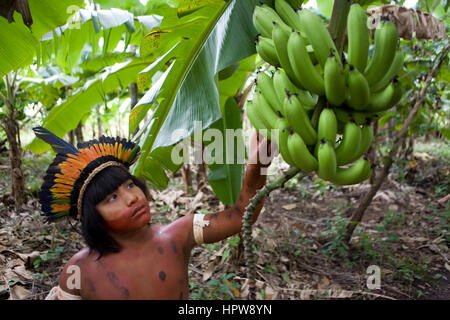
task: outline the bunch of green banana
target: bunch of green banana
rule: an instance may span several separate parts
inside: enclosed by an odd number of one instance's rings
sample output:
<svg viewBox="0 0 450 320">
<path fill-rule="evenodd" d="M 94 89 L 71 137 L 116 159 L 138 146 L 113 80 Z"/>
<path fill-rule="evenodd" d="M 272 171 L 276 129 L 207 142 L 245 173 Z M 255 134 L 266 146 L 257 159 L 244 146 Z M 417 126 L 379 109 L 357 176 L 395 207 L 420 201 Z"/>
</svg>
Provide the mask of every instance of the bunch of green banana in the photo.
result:
<svg viewBox="0 0 450 320">
<path fill-rule="evenodd" d="M 323 20 L 311 11 L 301 8 L 302 0 L 275 0 L 273 8 L 264 4 L 256 7 L 253 16 L 253 24 L 259 33 L 255 40 L 256 50 L 263 60 L 275 67 L 275 71 L 270 74 L 263 72 L 258 73 L 252 101 L 247 102 L 247 116 L 257 130 L 269 129 L 264 135 L 278 144 L 281 155 L 286 162 L 307 172 L 316 172 L 319 177 L 331 182 L 343 185 L 361 183 L 373 173 L 370 164 L 364 157 L 373 140 L 371 122 L 377 121 L 386 111 L 396 105 L 402 97 L 403 89 L 398 79 L 403 69 L 404 54 L 397 46 L 398 34 L 394 23 L 383 17 L 374 33 L 373 49 L 370 53 L 371 38 L 367 24 L 368 16 L 358 3 L 352 4 L 347 19 L 347 29 L 348 41 L 343 53 L 339 54 L 332 38 Z"/>
</svg>

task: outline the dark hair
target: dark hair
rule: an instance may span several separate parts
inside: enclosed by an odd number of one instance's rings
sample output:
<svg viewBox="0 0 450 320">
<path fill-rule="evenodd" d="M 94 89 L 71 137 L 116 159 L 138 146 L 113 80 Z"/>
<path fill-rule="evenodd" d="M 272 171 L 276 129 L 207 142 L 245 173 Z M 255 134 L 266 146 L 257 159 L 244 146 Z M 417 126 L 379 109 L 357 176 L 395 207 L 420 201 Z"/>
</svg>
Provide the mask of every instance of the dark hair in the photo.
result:
<svg viewBox="0 0 450 320">
<path fill-rule="evenodd" d="M 112 166 L 106 168 L 96 175 L 89 184 L 83 197 L 82 216 L 82 234 L 87 244 L 91 250 L 96 250 L 100 254 L 99 258 L 106 253 L 110 253 L 119 252 L 121 248 L 117 242 L 111 237 L 107 231 L 106 223 L 100 213 L 96 210 L 95 206 L 127 180 L 131 179 L 144 193 L 149 200 L 149 192 L 144 180 L 138 178 L 130 174 L 126 168 L 118 166 Z"/>
</svg>

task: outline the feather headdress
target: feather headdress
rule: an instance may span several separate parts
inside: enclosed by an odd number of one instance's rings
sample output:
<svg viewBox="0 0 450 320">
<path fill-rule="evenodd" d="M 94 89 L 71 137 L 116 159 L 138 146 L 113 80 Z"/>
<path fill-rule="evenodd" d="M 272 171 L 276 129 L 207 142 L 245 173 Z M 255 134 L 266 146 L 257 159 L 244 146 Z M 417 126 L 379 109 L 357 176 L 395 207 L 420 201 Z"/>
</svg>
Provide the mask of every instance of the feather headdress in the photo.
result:
<svg viewBox="0 0 450 320">
<path fill-rule="evenodd" d="M 48 222 L 56 220 L 60 218 L 70 216 L 80 220 L 82 219 L 82 201 L 86 188 L 95 175 L 105 168 L 111 166 L 123 166 L 127 168 L 136 161 L 139 155 L 140 147 L 134 143 L 123 138 L 115 138 L 102 136 L 98 139 L 78 143 L 76 148 L 55 135 L 43 127 L 35 127 L 33 129 L 37 137 L 48 143 L 57 154 L 47 170 L 41 189 L 40 196 L 40 201 L 42 210 L 47 217 Z"/>
</svg>

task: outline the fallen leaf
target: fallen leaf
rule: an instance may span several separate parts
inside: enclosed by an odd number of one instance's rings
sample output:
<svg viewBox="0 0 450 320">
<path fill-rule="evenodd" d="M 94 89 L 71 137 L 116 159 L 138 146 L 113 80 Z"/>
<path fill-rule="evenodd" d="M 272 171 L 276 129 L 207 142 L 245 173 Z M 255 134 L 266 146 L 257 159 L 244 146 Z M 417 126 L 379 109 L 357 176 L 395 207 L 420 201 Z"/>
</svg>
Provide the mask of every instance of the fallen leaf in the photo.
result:
<svg viewBox="0 0 450 320">
<path fill-rule="evenodd" d="M 318 284 L 318 289 L 326 289 L 328 288 L 330 284 L 330 280 L 325 276 L 324 277 L 323 276 Z"/>
<path fill-rule="evenodd" d="M 18 285 L 16 285 L 10 288 L 10 296 L 8 300 L 23 300 L 31 296 L 31 291 L 30 291 L 23 287 Z"/>
<path fill-rule="evenodd" d="M 266 300 L 271 300 L 275 297 L 276 293 L 273 288 L 267 285 L 265 289 L 265 296 Z"/>
<path fill-rule="evenodd" d="M 286 210 L 291 210 L 297 207 L 297 204 L 293 203 L 292 204 L 284 205 L 281 207 Z"/>
<path fill-rule="evenodd" d="M 213 261 L 208 264 L 207 268 L 203 274 L 202 281 L 204 282 L 208 280 L 212 275 L 214 271 L 215 262 Z"/>
<path fill-rule="evenodd" d="M 450 265 L 447 263 L 445 263 L 445 267 L 449 272 L 450 270 Z"/>
<path fill-rule="evenodd" d="M 21 266 L 16 266 L 13 270 L 13 272 L 22 277 L 25 279 L 29 280 L 33 280 L 33 277 L 31 273 L 27 270 L 26 270 L 24 265 L 19 265 Z"/>
</svg>

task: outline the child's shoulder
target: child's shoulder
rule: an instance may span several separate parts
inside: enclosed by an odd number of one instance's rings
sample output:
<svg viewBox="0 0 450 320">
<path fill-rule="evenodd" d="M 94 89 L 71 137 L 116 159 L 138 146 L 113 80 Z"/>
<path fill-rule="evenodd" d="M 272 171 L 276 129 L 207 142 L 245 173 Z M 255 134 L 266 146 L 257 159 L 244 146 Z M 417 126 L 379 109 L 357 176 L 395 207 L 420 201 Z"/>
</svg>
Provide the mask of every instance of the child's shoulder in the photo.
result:
<svg viewBox="0 0 450 320">
<path fill-rule="evenodd" d="M 61 273 L 59 279 L 59 284 L 62 289 L 72 294 L 80 294 L 76 284 L 81 280 L 81 273 L 86 273 L 90 269 L 89 266 L 94 259 L 97 254 L 93 252 L 88 248 L 84 248 L 75 254 L 68 260 Z M 70 283 L 73 285 L 68 285 Z"/>
</svg>

